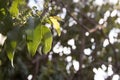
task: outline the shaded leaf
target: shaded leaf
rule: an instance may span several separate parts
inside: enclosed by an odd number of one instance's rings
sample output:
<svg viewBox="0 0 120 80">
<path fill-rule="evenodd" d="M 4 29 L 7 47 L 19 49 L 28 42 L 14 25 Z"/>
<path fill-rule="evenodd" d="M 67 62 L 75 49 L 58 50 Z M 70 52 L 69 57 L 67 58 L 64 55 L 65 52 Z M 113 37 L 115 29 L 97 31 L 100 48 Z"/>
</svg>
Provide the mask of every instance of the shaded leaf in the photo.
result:
<svg viewBox="0 0 120 80">
<path fill-rule="evenodd" d="M 61 34 L 60 25 L 56 18 L 52 17 L 49 17 L 51 21 L 53 24 L 54 29 L 57 31 L 59 37 Z"/>
<path fill-rule="evenodd" d="M 6 43 L 6 45 L 7 55 L 10 61 L 11 61 L 11 65 L 14 67 L 13 63 L 14 55 L 16 48 L 17 42 L 15 41 L 9 41 L 9 39 Z"/>
<path fill-rule="evenodd" d="M 21 41 L 22 37 L 21 39 L 21 33 L 19 28 L 17 27 L 14 28 L 14 29 L 9 32 L 8 31 L 6 42 L 5 40 L 6 45 L 5 43 L 6 46 L 5 46 L 7 54 L 8 57 L 11 62 L 11 64 L 14 68 L 13 62 L 14 56 L 17 46 L 17 44 Z"/>
</svg>

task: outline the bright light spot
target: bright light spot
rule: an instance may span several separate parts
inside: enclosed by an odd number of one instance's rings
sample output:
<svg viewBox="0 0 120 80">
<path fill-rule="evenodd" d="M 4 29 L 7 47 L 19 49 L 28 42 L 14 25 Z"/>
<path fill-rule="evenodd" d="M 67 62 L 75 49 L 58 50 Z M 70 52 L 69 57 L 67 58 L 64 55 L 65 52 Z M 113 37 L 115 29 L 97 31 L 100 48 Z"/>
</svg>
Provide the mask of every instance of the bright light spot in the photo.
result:
<svg viewBox="0 0 120 80">
<path fill-rule="evenodd" d="M 63 53 L 61 52 L 58 54 L 61 56 L 63 56 Z"/>
<path fill-rule="evenodd" d="M 49 10 L 52 10 L 52 7 L 49 7 Z"/>
<path fill-rule="evenodd" d="M 74 3 L 78 3 L 80 1 L 78 0 L 73 0 Z"/>
<path fill-rule="evenodd" d="M 66 67 L 67 73 L 70 73 L 70 70 L 69 70 L 72 65 L 72 64 L 73 63 L 69 62 Z"/>
<path fill-rule="evenodd" d="M 95 41 L 94 38 L 91 38 L 91 42 L 93 43 Z"/>
<path fill-rule="evenodd" d="M 102 64 L 101 68 L 95 69 L 97 68 L 93 68 L 93 72 L 95 73 L 94 78 L 94 80 L 105 80 L 108 76 L 112 76 L 113 74 L 112 65 L 109 65 L 108 68 L 103 64 Z M 106 72 L 106 70 L 107 70 L 107 71 Z M 115 78 L 115 80 L 116 80 L 116 79 Z"/>
<path fill-rule="evenodd" d="M 71 53 L 71 48 L 69 47 L 64 47 L 63 49 L 63 53 L 67 55 Z"/>
<path fill-rule="evenodd" d="M 104 22 L 103 26 L 106 27 L 107 27 L 108 23 L 106 22 Z"/>
<path fill-rule="evenodd" d="M 82 68 L 85 68 L 86 67 L 85 64 L 82 64 Z"/>
<path fill-rule="evenodd" d="M 106 73 L 107 68 L 103 63 L 101 67 L 102 68 L 95 69 L 97 68 L 93 68 L 93 72 L 95 73 L 94 78 L 94 80 L 104 80 L 109 76 L 107 72 Z"/>
<path fill-rule="evenodd" d="M 100 19 L 99 22 L 99 24 L 103 24 L 104 23 L 104 19 Z"/>
<path fill-rule="evenodd" d="M 66 59 L 67 62 L 71 62 L 72 58 L 71 56 L 67 56 Z"/>
<path fill-rule="evenodd" d="M 93 11 L 91 14 L 91 18 L 95 18 L 95 13 Z"/>
<path fill-rule="evenodd" d="M 35 6 L 38 10 L 43 10 L 44 6 L 43 7 L 44 3 L 44 0 L 39 0 L 33 1 L 35 0 L 29 0 L 28 5 L 31 9 L 32 8 Z"/>
<path fill-rule="evenodd" d="M 107 10 L 104 15 L 104 21 L 108 21 L 107 20 L 110 15 L 110 11 L 108 10 Z"/>
<path fill-rule="evenodd" d="M 28 80 L 32 80 L 33 77 L 34 76 L 30 74 L 27 78 Z"/>
<path fill-rule="evenodd" d="M 113 45 L 114 42 L 117 42 L 118 33 L 120 33 L 120 29 L 116 28 L 114 28 L 110 31 L 109 36 L 110 41 Z"/>
<path fill-rule="evenodd" d="M 75 40 L 74 39 L 70 39 L 69 41 L 68 39 L 68 43 L 67 41 L 68 45 L 72 46 L 72 49 L 76 49 L 75 42 Z"/>
<path fill-rule="evenodd" d="M 109 43 L 108 39 L 105 39 L 103 43 L 103 47 L 107 47 L 105 46 L 109 45 Z"/>
<path fill-rule="evenodd" d="M 115 4 L 113 5 L 117 4 L 118 0 L 109 0 L 110 5 L 111 4 Z"/>
<path fill-rule="evenodd" d="M 118 11 L 116 9 L 111 12 L 111 17 L 115 17 L 116 16 Z"/>
<path fill-rule="evenodd" d="M 97 51 L 97 55 L 100 55 L 102 53 L 99 51 Z"/>
<path fill-rule="evenodd" d="M 60 16 L 63 20 L 65 18 L 66 14 L 67 13 L 66 8 L 62 8 L 62 13 L 61 13 L 56 16 Z"/>
<path fill-rule="evenodd" d="M 62 29 L 63 33 L 65 33 L 66 35 L 67 31 L 68 30 L 63 29 L 63 31 Z"/>
<path fill-rule="evenodd" d="M 120 24 L 120 17 L 116 19 L 115 22 L 119 24 Z"/>
<path fill-rule="evenodd" d="M 52 58 L 52 56 L 53 55 L 49 54 L 48 58 L 51 62 Z"/>
<path fill-rule="evenodd" d="M 86 32 L 85 35 L 88 36 L 89 36 L 89 32 Z"/>
<path fill-rule="evenodd" d="M 98 72 L 96 68 L 93 68 L 93 72 L 96 73 Z"/>
<path fill-rule="evenodd" d="M 43 7 L 44 3 L 44 0 L 36 0 L 37 4 L 38 5 L 40 10 L 43 10 L 44 6 Z"/>
<path fill-rule="evenodd" d="M 109 65 L 108 68 L 108 73 L 107 71 L 108 76 L 111 76 L 113 74 L 112 65 Z"/>
<path fill-rule="evenodd" d="M 89 12 L 88 11 L 87 16 L 93 18 L 95 17 L 95 13 L 93 12 Z"/>
<path fill-rule="evenodd" d="M 99 68 L 98 69 L 94 68 L 93 69 L 94 74 L 95 72 L 94 80 L 105 80 L 107 78 L 107 74 L 106 73 L 103 69 Z"/>
<path fill-rule="evenodd" d="M 111 11 L 107 10 L 104 15 L 104 17 L 109 17 L 110 16 L 110 12 Z"/>
<path fill-rule="evenodd" d="M 120 78 L 120 76 L 117 74 L 113 75 L 113 76 L 112 80 L 119 80 Z"/>
<path fill-rule="evenodd" d="M 88 62 L 91 63 L 92 61 L 92 56 L 89 56 L 88 58 Z"/>
<path fill-rule="evenodd" d="M 93 44 L 91 48 L 94 49 L 95 49 L 95 44 Z"/>
<path fill-rule="evenodd" d="M 75 44 L 73 47 L 72 45 L 72 49 L 76 49 L 76 48 Z"/>
<path fill-rule="evenodd" d="M 104 0 L 95 0 L 94 3 L 95 5 L 102 6 L 104 4 Z"/>
<path fill-rule="evenodd" d="M 74 26 L 72 25 L 77 24 L 75 20 L 72 19 L 74 18 L 70 18 L 69 21 L 69 27 Z"/>
<path fill-rule="evenodd" d="M 120 11 L 118 10 L 117 16 L 120 17 Z M 119 0 L 119 2 L 120 2 L 120 1 Z"/>
<path fill-rule="evenodd" d="M 111 62 L 112 61 L 112 57 L 108 57 L 108 62 Z"/>
<path fill-rule="evenodd" d="M 69 44 L 67 45 L 73 46 L 75 43 L 74 39 L 70 39 L 67 43 Z"/>
<path fill-rule="evenodd" d="M 81 11 L 78 9 L 80 8 L 75 8 L 74 11 L 77 12 Z M 77 14 L 79 13 L 75 13 Z"/>
<path fill-rule="evenodd" d="M 85 49 L 84 50 L 84 54 L 86 55 L 90 55 L 92 52 L 93 51 L 89 48 Z"/>
<path fill-rule="evenodd" d="M 0 35 L 0 45 L 3 45 L 7 37 L 2 35 L 1 33 Z"/>
<path fill-rule="evenodd" d="M 102 66 L 101 66 L 104 71 L 108 69 L 107 68 L 103 63 Z"/>
<path fill-rule="evenodd" d="M 116 48 L 115 51 L 118 52 L 119 52 L 119 49 Z"/>
<path fill-rule="evenodd" d="M 59 41 L 53 48 L 53 51 L 56 53 L 61 53 L 63 51 L 63 47 L 60 43 Z"/>
<path fill-rule="evenodd" d="M 37 6 L 34 0 L 29 0 L 28 5 L 30 8 L 34 8 L 32 7 Z"/>
<path fill-rule="evenodd" d="M 51 24 L 46 23 L 45 26 L 47 26 L 49 29 L 51 26 Z"/>
<path fill-rule="evenodd" d="M 53 50 L 55 53 L 59 53 L 59 55 L 63 55 L 63 53 L 67 55 L 71 53 L 71 48 L 69 47 L 63 47 L 60 43 L 59 41 L 53 48 Z"/>
<path fill-rule="evenodd" d="M 87 16 L 89 16 L 90 18 L 91 15 L 90 11 L 89 13 L 88 11 Z"/>
<path fill-rule="evenodd" d="M 75 71 L 78 71 L 79 69 L 79 62 L 75 60 L 73 60 L 73 64 Z"/>
</svg>

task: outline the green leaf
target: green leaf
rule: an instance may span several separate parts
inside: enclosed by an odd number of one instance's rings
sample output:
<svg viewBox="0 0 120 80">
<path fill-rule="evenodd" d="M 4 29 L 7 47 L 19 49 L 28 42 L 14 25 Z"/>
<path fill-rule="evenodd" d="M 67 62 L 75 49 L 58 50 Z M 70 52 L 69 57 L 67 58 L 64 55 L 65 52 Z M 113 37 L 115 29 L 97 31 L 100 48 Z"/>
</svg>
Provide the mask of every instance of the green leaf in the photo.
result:
<svg viewBox="0 0 120 80">
<path fill-rule="evenodd" d="M 57 16 L 51 16 L 54 18 L 58 20 L 59 21 L 63 21 L 61 17 Z"/>
<path fill-rule="evenodd" d="M 14 0 L 12 3 L 12 4 L 9 11 L 10 11 L 11 15 L 16 17 L 18 15 L 19 11 L 18 7 L 19 1 L 20 0 Z"/>
<path fill-rule="evenodd" d="M 0 11 L 0 15 L 1 17 L 6 15 L 5 9 L 3 8 L 1 8 Z"/>
<path fill-rule="evenodd" d="M 51 31 L 48 27 L 44 26 L 42 26 L 42 32 L 43 40 L 42 38 L 43 42 L 43 46 L 44 44 L 43 49 L 43 51 L 46 55 L 51 49 L 51 47 L 53 39 L 52 36 Z"/>
<path fill-rule="evenodd" d="M 7 55 L 10 61 L 11 61 L 11 65 L 14 67 L 13 63 L 14 55 L 16 48 L 17 42 L 15 41 L 9 41 L 9 39 L 6 43 L 6 45 Z"/>
<path fill-rule="evenodd" d="M 33 55 L 31 56 L 34 56 L 38 47 L 41 42 L 42 36 L 41 25 L 39 24 L 34 28 L 28 28 L 30 29 L 26 30 L 27 38 L 27 45 L 29 53 Z"/>
<path fill-rule="evenodd" d="M 8 57 L 11 62 L 11 64 L 14 68 L 13 61 L 15 52 L 18 44 L 21 40 L 22 39 L 21 36 L 21 32 L 19 28 L 17 27 L 14 28 L 14 29 L 9 32 L 8 32 L 6 41 L 5 42 L 5 46 L 7 54 Z"/>
<path fill-rule="evenodd" d="M 51 16 L 52 17 L 49 17 L 51 21 L 53 24 L 54 29 L 57 31 L 59 37 L 61 34 L 60 25 L 56 18 Z"/>
</svg>

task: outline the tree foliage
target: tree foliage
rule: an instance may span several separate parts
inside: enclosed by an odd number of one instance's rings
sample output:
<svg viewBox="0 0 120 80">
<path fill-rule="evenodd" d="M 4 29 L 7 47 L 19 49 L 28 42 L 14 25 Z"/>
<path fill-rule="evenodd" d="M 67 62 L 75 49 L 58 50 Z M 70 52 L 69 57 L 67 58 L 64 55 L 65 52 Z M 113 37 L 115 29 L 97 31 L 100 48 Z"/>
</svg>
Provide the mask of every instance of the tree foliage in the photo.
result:
<svg viewBox="0 0 120 80">
<path fill-rule="evenodd" d="M 33 0 L 34 6 L 31 8 L 29 7 L 33 5 L 27 5 L 31 2 L 27 0 L 0 0 L 0 32 L 2 37 L 1 40 L 5 37 L 5 41 L 0 45 L 0 80 L 27 80 L 32 74 L 32 80 L 89 80 L 96 80 L 99 76 L 101 79 L 112 80 L 117 73 L 118 76 L 120 72 L 120 68 L 119 59 L 120 61 L 119 52 L 119 42 L 120 44 L 119 38 L 120 28 L 119 30 L 120 22 L 120 10 L 119 12 L 120 1 L 116 0 L 112 2 L 112 0 L 72 0 L 45 0 L 43 5 L 43 9 L 39 9 L 41 5 L 39 1 L 43 0 Z M 97 74 L 101 72 L 101 74 Z"/>
</svg>

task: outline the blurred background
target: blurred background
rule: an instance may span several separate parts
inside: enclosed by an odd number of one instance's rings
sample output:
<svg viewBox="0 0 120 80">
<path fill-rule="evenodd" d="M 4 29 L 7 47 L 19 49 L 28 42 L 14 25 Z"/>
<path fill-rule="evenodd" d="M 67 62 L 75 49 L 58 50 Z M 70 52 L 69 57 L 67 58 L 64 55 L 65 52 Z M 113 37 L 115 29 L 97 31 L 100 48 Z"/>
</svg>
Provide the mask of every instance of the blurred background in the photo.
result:
<svg viewBox="0 0 120 80">
<path fill-rule="evenodd" d="M 44 24 L 52 30 L 53 38 L 52 48 L 50 52 L 47 54 L 39 54 L 41 48 L 39 48 L 34 57 L 30 57 L 28 53 L 24 47 L 23 46 L 17 51 L 16 51 L 14 59 L 14 69 L 11 65 L 4 51 L 3 47 L 5 43 L 4 43 L 7 37 L 5 35 L 6 28 L 1 27 L 2 25 L 2 16 L 4 16 L 0 14 L 0 34 L 0 43 L 1 47 L 0 62 L 0 80 L 120 80 L 120 0 L 26 0 L 24 4 L 20 8 L 21 12 L 23 10 L 28 9 L 32 10 L 33 14 L 33 15 L 37 13 L 36 11 L 40 12 L 46 10 L 47 7 L 46 15 L 48 14 L 52 16 L 58 16 L 63 20 L 61 21 L 60 22 L 61 36 L 58 36 L 55 30 L 53 30 L 50 24 L 46 23 Z M 21 25 L 25 23 L 26 19 L 23 18 L 23 22 L 19 22 L 19 19 L 15 24 Z M 4 0 L 0 0 L 0 7 L 5 3 Z M 8 3 L 12 2 L 12 0 L 6 0 L 7 4 L 9 7 Z M 8 20 L 9 22 L 9 19 L 5 19 L 7 25 L 8 23 L 7 27 L 10 24 L 6 21 Z M 0 11 L 2 11 L 2 8 L 0 8 Z M 20 13 L 18 14 L 22 14 L 22 12 Z M 26 15 L 28 14 L 23 14 Z"/>
</svg>

